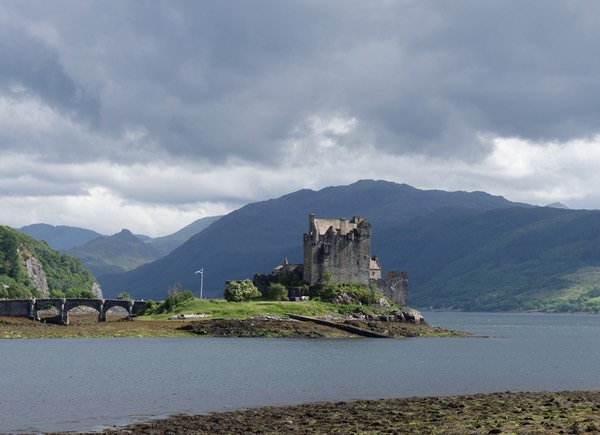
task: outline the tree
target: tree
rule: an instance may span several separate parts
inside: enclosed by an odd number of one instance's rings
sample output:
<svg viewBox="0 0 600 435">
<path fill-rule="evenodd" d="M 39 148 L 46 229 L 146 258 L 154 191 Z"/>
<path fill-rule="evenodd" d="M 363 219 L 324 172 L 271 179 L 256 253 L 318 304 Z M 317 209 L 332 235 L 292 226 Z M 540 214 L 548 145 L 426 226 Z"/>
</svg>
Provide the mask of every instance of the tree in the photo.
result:
<svg viewBox="0 0 600 435">
<path fill-rule="evenodd" d="M 93 291 L 79 288 L 70 288 L 65 291 L 65 297 L 67 298 L 78 299 L 93 299 L 97 297 L 95 293 Z"/>
<path fill-rule="evenodd" d="M 126 300 L 130 301 L 135 299 L 128 293 L 126 292 L 121 292 L 116 295 L 117 300 L 118 299 L 122 300 Z"/>
<path fill-rule="evenodd" d="M 180 291 L 170 294 L 156 309 L 156 313 L 160 314 L 169 312 L 174 310 L 180 305 L 193 298 L 192 292 L 188 290 L 189 291 Z"/>
<path fill-rule="evenodd" d="M 50 291 L 49 297 L 55 299 L 63 299 L 66 297 L 64 292 L 60 290 L 54 290 Z"/>
<path fill-rule="evenodd" d="M 271 283 L 267 289 L 267 298 L 272 300 L 276 300 L 280 301 L 288 299 L 288 292 L 286 288 L 283 284 L 277 283 Z"/>
<path fill-rule="evenodd" d="M 251 280 L 247 279 L 243 281 L 232 281 L 228 283 L 225 289 L 224 293 L 224 297 L 227 301 L 234 302 L 239 302 L 246 301 L 260 297 L 261 295 L 260 291 L 255 287 Z"/>
</svg>

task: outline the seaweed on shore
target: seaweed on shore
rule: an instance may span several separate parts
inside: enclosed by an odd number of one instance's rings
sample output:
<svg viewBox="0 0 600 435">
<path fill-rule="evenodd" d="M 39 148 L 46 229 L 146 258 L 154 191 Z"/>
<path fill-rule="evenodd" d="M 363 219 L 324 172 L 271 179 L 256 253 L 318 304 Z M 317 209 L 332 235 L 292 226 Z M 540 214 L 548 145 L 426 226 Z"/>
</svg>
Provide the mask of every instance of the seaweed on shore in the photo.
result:
<svg viewBox="0 0 600 435">
<path fill-rule="evenodd" d="M 278 407 L 274 406 L 240 411 L 191 416 L 177 415 L 164 419 L 134 424 L 121 428 L 106 429 L 104 435 L 209 434 L 221 433 L 300 434 L 358 433 L 439 434 L 566 434 L 600 433 L 600 391 L 587 392 L 576 392 L 500 393 L 463 396 L 390 399 L 329 403 L 318 403 Z"/>
</svg>

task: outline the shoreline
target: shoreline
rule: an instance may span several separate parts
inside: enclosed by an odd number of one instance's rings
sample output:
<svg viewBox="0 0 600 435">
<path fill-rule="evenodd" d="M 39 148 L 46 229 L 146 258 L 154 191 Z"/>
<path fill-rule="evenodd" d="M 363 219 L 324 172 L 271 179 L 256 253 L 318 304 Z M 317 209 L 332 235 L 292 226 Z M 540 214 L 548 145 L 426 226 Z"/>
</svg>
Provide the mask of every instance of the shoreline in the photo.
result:
<svg viewBox="0 0 600 435">
<path fill-rule="evenodd" d="M 527 434 L 600 433 L 600 391 L 533 392 L 505 392 L 443 397 L 422 397 L 313 403 L 285 406 L 271 406 L 203 415 L 176 415 L 118 427 L 106 428 L 101 433 L 105 435 L 181 434 L 238 433 L 290 433 L 294 434 L 359 433 L 461 434 L 499 434 L 506 433 Z M 66 434 L 66 432 L 54 432 L 53 435 Z"/>
<path fill-rule="evenodd" d="M 106 322 L 98 323 L 96 315 L 84 315 L 74 317 L 72 324 L 67 326 L 40 322 L 20 317 L 0 317 L 0 339 L 65 338 L 139 338 L 162 337 L 220 337 L 243 338 L 357 338 L 358 335 L 329 326 L 308 322 L 262 316 L 244 319 L 214 318 L 199 320 L 159 320 L 129 319 L 116 317 Z M 431 326 L 425 324 L 417 324 L 390 322 L 360 321 L 348 321 L 349 324 L 394 338 L 425 337 L 466 337 L 471 335 L 464 333 Z"/>
</svg>

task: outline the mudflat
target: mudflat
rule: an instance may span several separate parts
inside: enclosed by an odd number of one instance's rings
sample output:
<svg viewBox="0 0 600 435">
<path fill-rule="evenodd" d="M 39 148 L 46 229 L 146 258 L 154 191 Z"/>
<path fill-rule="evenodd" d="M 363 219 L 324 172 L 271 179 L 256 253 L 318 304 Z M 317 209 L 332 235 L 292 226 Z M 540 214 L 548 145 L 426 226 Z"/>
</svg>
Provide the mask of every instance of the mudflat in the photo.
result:
<svg viewBox="0 0 600 435">
<path fill-rule="evenodd" d="M 582 392 L 499 393 L 462 396 L 391 399 L 329 403 L 318 403 L 279 407 L 269 407 L 196 416 L 176 415 L 169 418 L 104 430 L 105 435 L 140 434 L 240 434 L 245 433 L 278 434 L 475 434 L 569 434 L 600 433 L 600 391 Z"/>
</svg>

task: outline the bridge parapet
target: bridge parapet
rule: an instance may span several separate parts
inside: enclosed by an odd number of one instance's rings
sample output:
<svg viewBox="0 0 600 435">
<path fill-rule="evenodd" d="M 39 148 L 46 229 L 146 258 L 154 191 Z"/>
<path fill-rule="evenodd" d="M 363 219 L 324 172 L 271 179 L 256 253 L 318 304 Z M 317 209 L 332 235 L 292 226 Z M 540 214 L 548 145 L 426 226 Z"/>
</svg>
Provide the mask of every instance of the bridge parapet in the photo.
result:
<svg viewBox="0 0 600 435">
<path fill-rule="evenodd" d="M 114 307 L 121 307 L 125 309 L 129 317 L 142 311 L 146 303 L 142 301 L 135 301 L 111 299 L 66 299 L 60 298 L 56 299 L 48 298 L 44 299 L 0 300 L 0 316 L 17 317 L 28 317 L 36 320 L 40 320 L 38 313 L 39 310 L 50 306 L 54 307 L 58 310 L 60 323 L 68 325 L 69 321 L 68 311 L 76 307 L 83 306 L 91 307 L 99 312 L 98 321 L 106 321 L 106 315 L 107 311 Z"/>
<path fill-rule="evenodd" d="M 15 317 L 29 317 L 33 318 L 34 307 L 33 306 L 35 300 L 31 299 L 16 299 L 10 300 L 4 299 L 6 300 L 0 300 L 0 316 Z"/>
</svg>

